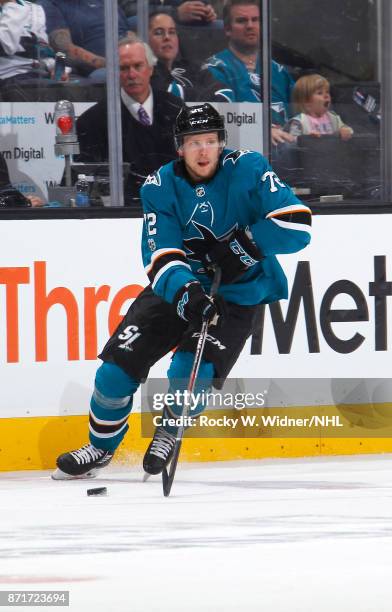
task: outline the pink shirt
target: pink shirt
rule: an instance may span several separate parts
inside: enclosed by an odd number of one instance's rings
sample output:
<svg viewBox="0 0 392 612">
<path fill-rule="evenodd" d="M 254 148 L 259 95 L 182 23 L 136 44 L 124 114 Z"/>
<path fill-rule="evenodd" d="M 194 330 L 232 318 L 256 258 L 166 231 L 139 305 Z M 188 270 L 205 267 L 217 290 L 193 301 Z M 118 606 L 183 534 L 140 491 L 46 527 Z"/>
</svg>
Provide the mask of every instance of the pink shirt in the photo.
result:
<svg viewBox="0 0 392 612">
<path fill-rule="evenodd" d="M 335 131 L 330 117 L 327 112 L 320 117 L 313 117 L 309 115 L 307 116 L 312 132 L 316 132 L 322 134 L 334 134 Z"/>
</svg>

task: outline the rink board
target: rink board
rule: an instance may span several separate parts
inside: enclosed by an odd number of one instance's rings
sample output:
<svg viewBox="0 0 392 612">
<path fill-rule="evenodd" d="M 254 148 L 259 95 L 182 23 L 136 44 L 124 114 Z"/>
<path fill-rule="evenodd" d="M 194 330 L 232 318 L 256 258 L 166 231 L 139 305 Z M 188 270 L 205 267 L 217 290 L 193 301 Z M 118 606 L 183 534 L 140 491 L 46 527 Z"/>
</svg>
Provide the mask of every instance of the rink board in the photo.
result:
<svg viewBox="0 0 392 612">
<path fill-rule="evenodd" d="M 139 252 L 141 219 L 93 219 L 89 220 L 37 220 L 0 222 L 2 257 L 0 269 L 0 371 L 1 375 L 0 420 L 1 433 L 0 470 L 52 467 L 56 454 L 86 441 L 86 419 L 93 378 L 98 364 L 97 353 L 132 301 L 147 283 Z M 278 312 L 265 308 L 260 354 L 252 354 L 249 341 L 230 376 L 271 379 L 309 377 L 335 379 L 389 379 L 391 359 L 390 291 L 392 252 L 390 215 L 344 215 L 336 217 L 315 217 L 313 243 L 298 254 L 280 257 L 289 280 L 289 300 L 281 302 Z M 190 440 L 184 448 L 184 458 L 200 460 L 309 455 L 328 453 L 391 452 L 389 436 L 367 438 L 365 429 L 363 439 L 254 439 Z M 139 456 L 147 443 L 138 436 L 139 405 L 136 400 L 124 453 Z M 153 377 L 164 377 L 169 361 L 169 356 L 151 370 Z M 307 391 L 306 405 L 320 405 L 319 393 Z M 371 401 L 392 402 L 388 386 Z"/>
<path fill-rule="evenodd" d="M 233 439 L 219 438 L 185 439 L 181 452 L 181 461 L 197 462 L 212 461 L 241 460 L 278 457 L 283 458 L 313 456 L 361 454 L 380 453 L 392 453 L 392 437 L 378 438 L 371 437 L 355 438 L 323 438 L 321 434 L 316 438 L 280 438 L 269 439 L 241 438 Z M 88 419 L 84 415 L 70 417 L 43 417 L 12 419 L 3 419 L 0 424 L 2 433 L 0 456 L 1 471 L 8 471 L 34 469 L 51 469 L 55 467 L 55 461 L 59 453 L 81 446 L 86 443 L 86 433 L 88 426 Z M 123 465 L 139 465 L 150 440 L 140 437 L 140 413 L 134 413 L 129 420 L 130 428 L 117 454 L 115 461 Z M 370 430 L 363 435 L 374 436 L 374 431 Z"/>
</svg>

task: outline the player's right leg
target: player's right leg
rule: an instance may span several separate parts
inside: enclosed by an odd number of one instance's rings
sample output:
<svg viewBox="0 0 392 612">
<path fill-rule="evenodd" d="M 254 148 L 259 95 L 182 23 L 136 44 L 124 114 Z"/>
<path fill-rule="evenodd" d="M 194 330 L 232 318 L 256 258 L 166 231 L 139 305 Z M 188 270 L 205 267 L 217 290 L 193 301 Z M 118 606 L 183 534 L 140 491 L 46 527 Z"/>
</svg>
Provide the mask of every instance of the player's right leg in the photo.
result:
<svg viewBox="0 0 392 612">
<path fill-rule="evenodd" d="M 132 408 L 132 398 L 140 382 L 147 378 L 150 367 L 165 355 L 173 346 L 177 345 L 182 336 L 185 324 L 177 315 L 174 307 L 156 296 L 148 286 L 133 303 L 99 356 L 104 362 L 97 372 L 95 387 L 90 406 L 90 443 L 60 456 L 57 461 L 58 468 L 53 475 L 53 479 L 62 479 L 88 477 L 94 476 L 100 468 L 105 467 L 111 460 L 116 449 L 121 442 L 128 429 L 127 421 Z"/>
<path fill-rule="evenodd" d="M 72 451 L 60 455 L 57 460 L 57 470 L 53 473 L 52 479 L 59 480 L 94 477 L 98 471 L 109 464 L 128 429 L 127 423 L 132 407 L 133 395 L 140 384 L 118 366 L 112 363 L 105 362 L 97 369 L 94 391 L 91 398 L 90 407 L 89 423 L 90 443 Z"/>
</svg>

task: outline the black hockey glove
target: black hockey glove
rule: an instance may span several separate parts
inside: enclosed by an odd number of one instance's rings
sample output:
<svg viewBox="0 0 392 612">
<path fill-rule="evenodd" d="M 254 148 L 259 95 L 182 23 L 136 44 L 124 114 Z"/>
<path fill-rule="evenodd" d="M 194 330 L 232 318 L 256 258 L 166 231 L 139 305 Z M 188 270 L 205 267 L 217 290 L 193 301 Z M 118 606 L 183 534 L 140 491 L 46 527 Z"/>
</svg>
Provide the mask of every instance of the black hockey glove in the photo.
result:
<svg viewBox="0 0 392 612">
<path fill-rule="evenodd" d="M 263 259 L 263 254 L 253 239 L 251 232 L 249 230 L 237 229 L 227 241 L 222 241 L 217 244 L 205 255 L 204 264 L 208 270 L 218 265 L 222 271 L 222 283 L 227 284 L 235 281 L 254 265 Z"/>
<path fill-rule="evenodd" d="M 216 316 L 220 317 L 224 317 L 224 304 L 223 299 L 218 297 L 212 298 L 207 295 L 198 281 L 191 281 L 179 289 L 174 298 L 174 304 L 179 317 L 195 326 L 200 325 L 205 320 L 212 322 Z"/>
</svg>

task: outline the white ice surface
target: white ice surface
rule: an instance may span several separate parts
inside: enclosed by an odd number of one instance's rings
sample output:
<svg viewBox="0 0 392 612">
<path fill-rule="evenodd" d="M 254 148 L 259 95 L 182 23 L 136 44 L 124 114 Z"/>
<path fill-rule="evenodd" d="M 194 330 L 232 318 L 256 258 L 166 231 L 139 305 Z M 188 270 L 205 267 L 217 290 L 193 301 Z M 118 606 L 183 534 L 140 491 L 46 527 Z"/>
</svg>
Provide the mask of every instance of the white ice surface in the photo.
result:
<svg viewBox="0 0 392 612">
<path fill-rule="evenodd" d="M 0 473 L 0 590 L 70 590 L 70 608 L 36 607 L 31 610 L 60 610 L 106 612 L 243 612 L 391 612 L 392 605 L 392 455 L 290 460 L 267 460 L 255 462 L 180 465 L 170 498 L 163 498 L 160 477 L 141 483 L 142 470 L 113 468 L 92 481 L 55 482 L 44 472 Z M 108 486 L 108 497 L 87 498 L 86 489 L 95 486 Z M 10 610 L 27 610 L 20 607 L 0 608 Z"/>
</svg>

